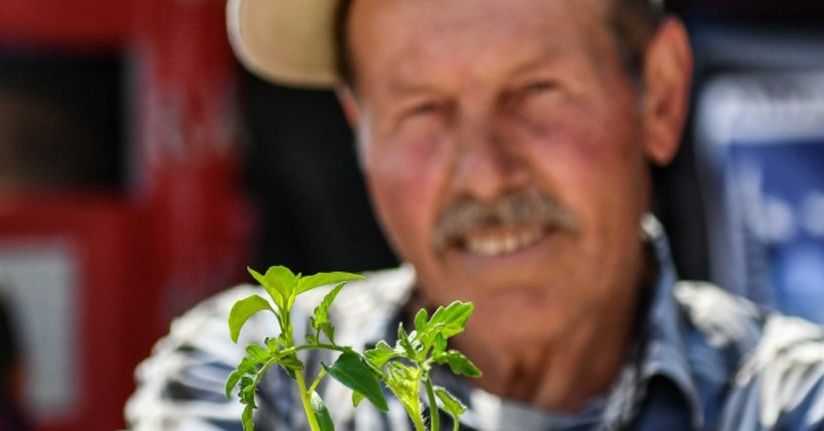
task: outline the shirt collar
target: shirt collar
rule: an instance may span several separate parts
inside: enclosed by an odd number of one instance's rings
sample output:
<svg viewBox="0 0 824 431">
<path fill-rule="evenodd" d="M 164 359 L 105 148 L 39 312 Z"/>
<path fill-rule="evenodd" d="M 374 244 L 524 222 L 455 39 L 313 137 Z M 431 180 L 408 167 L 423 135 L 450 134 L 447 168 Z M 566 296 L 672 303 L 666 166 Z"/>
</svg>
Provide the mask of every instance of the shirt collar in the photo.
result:
<svg viewBox="0 0 824 431">
<path fill-rule="evenodd" d="M 672 260 L 668 240 L 660 223 L 653 215 L 649 214 L 642 219 L 642 229 L 646 242 L 652 247 L 657 267 L 657 274 L 648 315 L 646 319 L 645 330 L 647 334 L 646 349 L 640 368 L 641 377 L 645 382 L 656 376 L 663 376 L 672 381 L 682 393 L 690 408 L 694 429 L 703 429 L 703 413 L 697 388 L 688 364 L 685 338 L 684 317 L 675 300 L 673 289 L 678 279 L 677 273 Z"/>
</svg>

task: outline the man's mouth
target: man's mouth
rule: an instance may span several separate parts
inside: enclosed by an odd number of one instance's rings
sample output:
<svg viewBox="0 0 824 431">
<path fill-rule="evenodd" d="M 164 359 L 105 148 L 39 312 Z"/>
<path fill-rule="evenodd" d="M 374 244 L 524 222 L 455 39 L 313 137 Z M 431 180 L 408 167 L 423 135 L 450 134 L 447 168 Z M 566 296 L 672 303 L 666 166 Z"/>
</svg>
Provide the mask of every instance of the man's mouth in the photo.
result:
<svg viewBox="0 0 824 431">
<path fill-rule="evenodd" d="M 531 246 L 543 239 L 548 233 L 545 227 L 538 225 L 530 225 L 528 226 L 511 226 L 479 230 L 471 232 L 467 232 L 458 243 L 466 252 L 485 257 L 492 257 L 515 253 Z"/>
<path fill-rule="evenodd" d="M 534 188 L 529 188 L 505 194 L 492 201 L 485 202 L 469 197 L 458 198 L 445 208 L 438 218 L 433 237 L 433 248 L 436 253 L 443 253 L 448 248 L 483 257 L 493 257 L 515 254 L 540 242 L 556 231 L 576 232 L 578 228 L 578 220 L 553 197 Z"/>
</svg>

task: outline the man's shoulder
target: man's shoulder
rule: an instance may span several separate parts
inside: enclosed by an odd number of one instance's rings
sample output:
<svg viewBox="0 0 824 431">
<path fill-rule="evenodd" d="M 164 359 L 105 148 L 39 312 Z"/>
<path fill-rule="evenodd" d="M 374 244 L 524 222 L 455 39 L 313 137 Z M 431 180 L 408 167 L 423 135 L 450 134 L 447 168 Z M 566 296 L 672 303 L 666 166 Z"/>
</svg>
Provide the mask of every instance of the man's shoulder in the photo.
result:
<svg viewBox="0 0 824 431">
<path fill-rule="evenodd" d="M 703 282 L 678 282 L 674 290 L 675 296 L 681 308 L 686 314 L 690 324 L 698 330 L 711 345 L 721 348 L 734 348 L 740 352 L 742 357 L 742 367 L 751 371 L 774 364 L 775 360 L 788 356 L 796 355 L 801 351 L 824 347 L 824 327 L 800 318 L 781 314 L 761 307 L 747 299 L 724 290 L 714 284 Z M 809 357 L 817 361 L 824 361 L 824 351 L 814 350 L 820 354 Z"/>
<path fill-rule="evenodd" d="M 680 308 L 685 314 L 690 326 L 696 329 L 711 346 L 721 349 L 734 350 L 743 356 L 756 347 L 761 337 L 767 313 L 752 302 L 742 297 L 733 294 L 711 283 L 694 281 L 681 281 L 676 284 L 673 292 Z"/>
<path fill-rule="evenodd" d="M 729 383 L 723 422 L 735 429 L 734 423 L 742 423 L 747 415 L 758 416 L 748 419 L 755 421 L 764 429 L 784 428 L 789 429 L 816 429 L 824 423 L 824 328 L 803 319 L 784 315 L 764 309 L 747 300 L 708 283 L 694 282 L 681 282 L 676 285 L 674 293 L 690 324 L 713 348 L 724 351 L 733 362 L 728 375 Z"/>
</svg>

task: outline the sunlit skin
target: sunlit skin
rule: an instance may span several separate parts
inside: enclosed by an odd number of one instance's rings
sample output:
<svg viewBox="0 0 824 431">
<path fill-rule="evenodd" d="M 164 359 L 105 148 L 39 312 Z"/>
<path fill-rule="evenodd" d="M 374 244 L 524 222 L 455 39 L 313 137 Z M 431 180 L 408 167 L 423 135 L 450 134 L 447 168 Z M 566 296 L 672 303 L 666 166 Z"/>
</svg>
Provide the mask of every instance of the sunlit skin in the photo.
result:
<svg viewBox="0 0 824 431">
<path fill-rule="evenodd" d="M 416 267 L 421 294 L 430 304 L 446 304 L 457 298 L 475 302 L 475 313 L 458 345 L 485 373 L 480 386 L 493 393 L 555 411 L 573 412 L 610 387 L 625 358 L 644 264 L 639 221 L 649 204 L 648 163 L 666 164 L 676 151 L 684 115 L 690 63 L 689 50 L 682 26 L 676 20 L 665 21 L 649 48 L 645 69 L 647 79 L 638 88 L 621 63 L 613 34 L 608 29 L 604 0 L 356 0 L 350 15 L 349 33 L 357 90 L 341 92 L 344 107 L 359 136 L 359 151 L 372 199 L 384 228 L 400 256 Z M 535 189 L 555 198 L 576 220 L 577 228 L 550 228 L 533 223 L 472 228 L 440 252 L 433 247 L 433 234 L 442 211 L 459 197 L 490 203 L 513 191 Z M 520 246 L 512 238 L 531 239 Z"/>
</svg>

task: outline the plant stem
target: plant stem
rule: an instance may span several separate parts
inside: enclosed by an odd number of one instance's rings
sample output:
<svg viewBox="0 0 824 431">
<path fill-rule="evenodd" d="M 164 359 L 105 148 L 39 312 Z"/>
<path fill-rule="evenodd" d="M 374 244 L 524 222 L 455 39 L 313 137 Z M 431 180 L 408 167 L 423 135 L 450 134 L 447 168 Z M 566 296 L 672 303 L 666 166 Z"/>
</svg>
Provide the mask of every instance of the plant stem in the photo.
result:
<svg viewBox="0 0 824 431">
<path fill-rule="evenodd" d="M 316 377 L 310 386 L 308 390 L 310 394 L 315 391 L 317 387 L 320 382 L 326 375 L 327 374 L 326 369 L 321 369 L 321 370 Z"/>
<path fill-rule="evenodd" d="M 302 372 L 296 372 L 295 375 L 297 384 L 300 394 L 304 410 L 311 429 L 313 431 L 321 431 L 310 400 L 310 395 L 307 390 L 304 378 Z"/>
<path fill-rule="evenodd" d="M 416 431 L 427 431 L 422 419 L 419 415 L 413 415 L 411 414 L 409 415 L 412 420 L 412 421 L 415 426 Z"/>
<path fill-rule="evenodd" d="M 312 431 L 321 431 L 310 399 L 311 394 L 307 390 L 303 370 L 294 370 L 295 378 L 299 391 L 303 407 L 310 427 Z M 296 351 L 300 349 L 294 346 L 290 315 L 291 303 L 286 309 L 284 322 L 281 326 L 283 333 L 287 335 L 286 343 L 285 347 L 293 349 Z"/>
<path fill-rule="evenodd" d="M 428 397 L 430 417 L 430 431 L 439 431 L 439 420 L 440 416 L 434 393 L 431 377 L 427 374 L 424 384 L 426 392 Z"/>
</svg>

